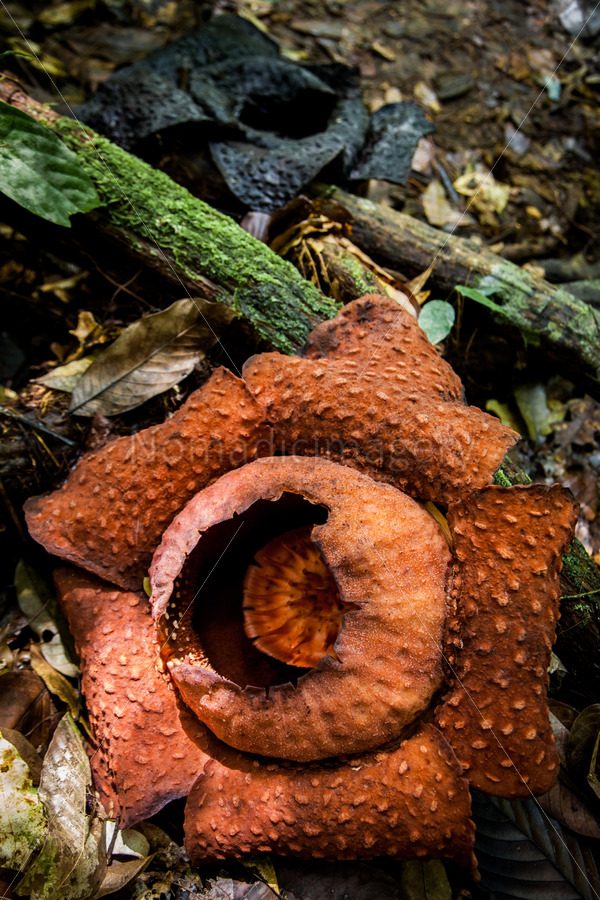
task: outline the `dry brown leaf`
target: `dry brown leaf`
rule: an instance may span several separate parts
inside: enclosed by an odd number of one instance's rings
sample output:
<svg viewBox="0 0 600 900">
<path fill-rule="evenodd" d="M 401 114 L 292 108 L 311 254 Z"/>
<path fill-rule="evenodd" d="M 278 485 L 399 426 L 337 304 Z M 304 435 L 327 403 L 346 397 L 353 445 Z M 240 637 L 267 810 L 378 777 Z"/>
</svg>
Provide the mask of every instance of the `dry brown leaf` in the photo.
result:
<svg viewBox="0 0 600 900">
<path fill-rule="evenodd" d="M 186 377 L 204 356 L 206 351 L 217 342 L 219 333 L 235 316 L 234 310 L 224 305 L 197 299 L 183 299 L 176 302 L 166 309 L 144 317 L 127 327 L 112 345 L 99 355 L 78 381 L 72 395 L 71 413 L 89 417 L 96 413 L 111 416 L 133 409 L 152 397 L 169 389 Z"/>
</svg>

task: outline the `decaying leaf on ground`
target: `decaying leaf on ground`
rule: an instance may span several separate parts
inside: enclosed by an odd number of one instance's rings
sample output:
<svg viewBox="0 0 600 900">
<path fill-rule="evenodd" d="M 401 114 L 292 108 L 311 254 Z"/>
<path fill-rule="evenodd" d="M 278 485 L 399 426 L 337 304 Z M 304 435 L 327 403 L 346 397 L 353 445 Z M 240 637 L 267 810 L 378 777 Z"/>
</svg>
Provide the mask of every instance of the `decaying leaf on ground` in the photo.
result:
<svg viewBox="0 0 600 900">
<path fill-rule="evenodd" d="M 230 307 L 200 299 L 189 298 L 177 301 L 165 310 L 144 317 L 126 328 L 111 346 L 98 355 L 77 381 L 72 392 L 71 413 L 82 416 L 91 416 L 97 413 L 112 416 L 132 409 L 154 396 L 171 388 L 187 376 L 204 356 L 207 350 L 216 344 L 224 327 L 236 316 Z"/>
<path fill-rule="evenodd" d="M 106 865 L 103 818 L 97 817 L 91 797 L 92 780 L 89 760 L 80 734 L 70 715 L 66 714 L 58 725 L 43 762 L 40 781 L 39 796 L 47 817 L 48 830 L 38 856 L 26 870 L 18 889 L 19 893 L 35 900 L 84 900 L 93 896 L 102 879 Z"/>
<path fill-rule="evenodd" d="M 444 340 L 443 354 L 450 354 L 464 379 L 469 399 L 494 411 L 503 424 L 525 436 L 511 461 L 506 461 L 494 477 L 507 488 L 515 467 L 522 465 L 535 480 L 559 481 L 573 490 L 583 509 L 576 531 L 592 554 L 600 548 L 596 405 L 592 397 L 584 398 L 580 373 L 597 374 L 597 354 L 593 347 L 595 320 L 587 305 L 572 303 L 569 286 L 558 289 L 542 282 L 543 256 L 580 255 L 586 273 L 593 272 L 595 225 L 592 218 L 600 199 L 595 173 L 591 176 L 590 143 L 584 136 L 596 119 L 594 89 L 598 77 L 591 46 L 577 39 L 572 50 L 574 58 L 553 71 L 561 55 L 559 21 L 553 8 L 543 18 L 531 10 L 517 22 L 522 49 L 506 50 L 504 23 L 515 18 L 509 4 L 491 17 L 484 4 L 433 3 L 421 8 L 410 0 L 401 13 L 391 3 L 329 4 L 318 10 L 316 19 L 308 8 L 299 15 L 298 0 L 291 0 L 285 8 L 260 0 L 243 0 L 236 7 L 255 27 L 239 26 L 250 45 L 259 50 L 262 69 L 232 57 L 224 67 L 213 60 L 208 80 L 197 77 L 193 49 L 182 59 L 178 47 L 193 48 L 193 41 L 176 44 L 153 57 L 160 71 L 152 73 L 125 99 L 143 125 L 134 129 L 123 117 L 116 123 L 136 139 L 143 135 L 145 114 L 160 126 L 158 137 L 146 135 L 138 148 L 168 172 L 178 172 L 176 157 L 181 150 L 186 162 L 178 167 L 187 186 L 204 199 L 205 177 L 201 175 L 203 130 L 207 123 L 198 116 L 199 105 L 214 118 L 214 107 L 246 90 L 244 107 L 224 122 L 214 154 L 234 187 L 249 188 L 252 204 L 268 204 L 282 187 L 298 185 L 297 174 L 304 179 L 306 159 L 288 176 L 289 147 L 310 147 L 313 134 L 290 142 L 286 133 L 275 135 L 288 141 L 281 154 L 273 153 L 263 126 L 268 115 L 277 110 L 277 132 L 300 126 L 300 120 L 286 115 L 285 103 L 298 87 L 309 91 L 315 103 L 307 105 L 315 122 L 330 100 L 332 87 L 317 69 L 324 59 L 358 67 L 362 91 L 373 111 L 412 95 L 415 86 L 437 128 L 436 147 L 430 139 L 423 159 L 412 158 L 412 171 L 404 186 L 352 183 L 357 192 L 378 200 L 377 205 L 354 196 L 358 217 L 343 210 L 339 221 L 324 208 L 295 231 L 274 219 L 270 223 L 271 240 L 285 237 L 287 256 L 317 288 L 309 297 L 322 293 L 346 303 L 367 290 L 394 296 L 414 316 L 421 310 L 421 322 L 432 341 Z M 114 162 L 111 145 L 94 137 L 94 147 L 118 175 L 110 185 L 108 206 L 88 220 L 74 222 L 79 249 L 72 260 L 67 242 L 46 244 L 46 226 L 38 220 L 33 240 L 27 230 L 17 238 L 0 222 L 0 252 L 25 249 L 25 261 L 20 270 L 0 259 L 0 283 L 5 292 L 7 306 L 2 328 L 8 331 L 6 346 L 21 349 L 20 361 L 7 370 L 4 399 L 23 419 L 11 419 L 11 427 L 29 435 L 18 447 L 36 442 L 55 459 L 51 476 L 40 471 L 30 494 L 54 488 L 75 461 L 76 447 L 101 448 L 108 436 L 129 435 L 133 452 L 146 475 L 166 459 L 173 464 L 164 490 L 155 491 L 134 474 L 115 487 L 109 473 L 99 481 L 100 504 L 93 532 L 77 538 L 76 547 L 103 541 L 107 519 L 150 499 L 153 506 L 142 523 L 136 507 L 129 516 L 131 526 L 128 538 L 120 545 L 123 555 L 133 543 L 155 546 L 167 521 L 156 530 L 156 520 L 175 495 L 207 488 L 196 479 L 196 459 L 208 453 L 206 435 L 212 435 L 225 395 L 231 395 L 231 407 L 252 403 L 247 392 L 233 376 L 216 378 L 212 395 L 193 412 L 172 415 L 171 439 L 157 457 L 143 462 L 139 450 L 145 446 L 144 427 L 172 409 L 172 398 L 162 398 L 144 407 L 117 407 L 110 422 L 96 417 L 90 430 L 90 420 L 68 416 L 65 392 L 70 393 L 108 340 L 115 339 L 123 323 L 135 320 L 144 309 L 165 309 L 180 293 L 182 279 L 193 295 L 206 288 L 204 263 L 209 261 L 216 284 L 208 285 L 208 296 L 230 300 L 246 324 L 251 318 L 262 338 L 285 350 L 299 349 L 317 319 L 333 315 L 334 307 L 308 303 L 303 327 L 289 330 L 282 314 L 281 285 L 286 283 L 285 267 L 275 288 L 270 280 L 256 305 L 254 273 L 238 275 L 237 261 L 255 255 L 260 276 L 271 264 L 262 246 L 236 240 L 236 231 L 228 231 L 224 244 L 217 236 L 218 252 L 212 254 L 213 220 L 208 224 L 209 240 L 199 230 L 189 229 L 188 207 L 179 207 L 172 231 L 162 231 L 164 207 L 180 201 L 161 180 L 162 201 L 146 203 L 154 184 L 152 171 L 142 179 L 139 167 L 128 180 L 129 159 L 124 153 Z M 551 691 L 570 705 L 562 710 L 567 729 L 581 715 L 571 740 L 571 764 L 560 748 L 560 779 L 531 810 L 521 811 L 519 801 L 495 806 L 495 814 L 477 807 L 484 887 L 474 892 L 529 897 L 532 888 L 562 899 L 585 896 L 586 884 L 576 866 L 583 870 L 594 891 L 599 888 L 590 850 L 599 832 L 595 817 L 600 741 L 594 712 L 584 707 L 597 699 L 596 635 L 599 581 L 578 573 L 585 555 L 574 543 L 566 554 L 562 577 L 564 642 L 553 656 L 550 671 Z M 443 900 L 475 890 L 467 877 L 437 861 L 422 861 L 319 865 L 305 860 L 293 864 L 272 856 L 274 873 L 263 866 L 260 876 L 250 861 L 246 870 L 226 859 L 222 868 L 204 871 L 204 858 L 199 858 L 200 868 L 191 868 L 184 852 L 152 825 L 142 822 L 139 826 L 148 843 L 124 831 L 115 838 L 114 820 L 107 827 L 104 853 L 98 852 L 98 871 L 91 873 L 95 839 L 89 839 L 88 868 L 61 871 L 54 858 L 53 880 L 67 879 L 67 887 L 36 886 L 33 897 L 57 890 L 57 896 L 102 896 L 117 891 L 140 900 L 162 897 L 207 896 L 232 899 L 273 897 L 271 886 L 278 885 L 282 896 L 303 900 L 348 896 L 356 900 L 397 900 L 398 894 L 411 898 Z M 48 63 L 51 72 L 66 80 L 58 84 L 70 102 L 83 97 L 82 83 L 94 90 L 116 66 L 129 63 L 190 29 L 198 20 L 198 4 L 181 3 L 127 4 L 144 28 L 131 29 L 125 21 L 123 0 L 93 6 L 79 0 L 39 12 L 27 10 L 22 2 L 11 3 L 10 13 L 24 31 L 34 22 L 36 39 L 34 63 L 38 72 L 33 84 L 26 77 L 29 64 L 23 55 L 18 62 L 27 93 L 36 95 L 42 65 Z M 31 749 L 18 731 L 4 728 L 3 733 L 29 767 L 33 789 L 37 789 L 41 759 L 57 721 L 56 708 L 85 716 L 82 694 L 46 660 L 50 660 L 70 677 L 78 673 L 65 654 L 56 626 L 59 617 L 41 601 L 29 607 L 29 615 L 10 615 L 13 561 L 9 551 L 9 616 L 0 623 L 2 672 L 0 676 L 0 728 L 6 720 L 33 738 Z M 73 629 L 95 629 L 94 648 L 88 640 L 83 667 L 84 684 L 93 664 L 91 654 L 112 639 L 103 630 L 133 626 L 122 655 L 135 656 L 148 649 L 149 672 L 156 676 L 156 655 L 144 641 L 152 632 L 147 613 L 148 599 L 140 592 L 124 613 L 121 592 L 115 591 L 100 605 L 100 587 L 95 600 L 86 594 L 78 605 L 69 594 Z M 387 328 L 377 331 L 371 322 L 353 349 L 361 365 L 374 372 L 365 395 L 365 419 L 372 428 L 389 414 L 390 407 L 374 388 L 378 375 L 389 367 Z M 89 751 L 108 760 L 108 771 L 124 771 L 117 754 L 124 712 L 113 682 L 123 665 L 117 653 L 106 653 L 107 674 L 101 684 L 105 706 L 87 699 L 96 716 L 114 713 L 108 742 L 91 740 Z M 149 771 L 157 743 L 166 740 L 157 756 L 169 757 L 176 742 L 162 733 L 154 734 L 142 715 L 135 745 L 134 781 L 141 794 L 152 795 Z M 313 428 L 301 436 L 313 440 L 323 437 L 320 418 L 331 424 L 327 437 L 343 432 L 352 403 L 342 402 L 346 389 L 342 384 L 327 409 L 331 394 L 326 387 L 319 396 L 320 410 Z M 504 327 L 512 326 L 517 362 L 511 371 L 503 360 L 494 372 L 481 365 L 483 340 L 498 344 L 498 358 L 502 360 Z M 461 540 L 444 508 L 427 501 L 423 510 L 433 518 L 452 554 Z M 21 323 L 33 282 L 38 284 L 34 302 L 52 321 L 52 345 L 44 329 Z M 101 242 L 91 244 L 101 222 L 118 231 L 120 215 L 126 223 L 117 251 L 103 256 Z M 225 345 L 214 354 L 222 361 L 231 350 L 236 365 L 244 359 L 243 339 L 235 327 L 218 335 Z M 325 368 L 324 355 L 335 352 L 339 334 L 334 329 L 319 346 L 311 344 L 304 359 Z M 223 208 L 239 219 L 239 205 L 212 171 L 208 184 L 224 201 Z M 457 308 L 457 322 L 449 333 L 439 329 L 444 315 L 433 315 L 438 301 L 427 301 L 430 296 L 449 299 L 445 328 L 449 327 L 449 309 Z M 128 246 L 138 248 L 133 268 L 145 270 L 133 293 L 124 296 L 120 286 L 129 283 L 131 258 L 125 261 Z M 188 467 L 179 466 L 178 431 L 192 431 Z M 86 513 L 88 502 L 82 503 L 45 522 L 47 529 Z M 180 842 L 177 805 L 164 811 L 160 822 Z M 56 453 L 53 433 L 61 435 L 64 422 L 70 430 L 64 435 L 72 444 L 66 462 Z M 37 389 L 25 380 L 39 371 L 52 352 L 62 363 L 40 377 Z M 236 455 L 234 465 L 240 465 L 239 445 L 216 426 L 223 439 L 220 456 Z M 287 367 L 282 367 L 271 380 L 281 377 L 281 403 L 295 387 Z M 485 738 L 496 734 L 504 744 L 495 723 L 476 740 L 475 757 L 486 755 Z M 117 375 L 117 393 L 142 396 L 143 390 Z M 306 62 L 306 74 L 290 75 L 282 59 Z M 236 798 L 225 787 L 217 814 L 230 803 L 237 816 Z M 333 180 L 351 155 L 345 151 L 326 175 Z M 98 400 L 111 400 L 111 377 L 99 384 Z M 493 635 L 494 648 L 502 639 L 502 601 L 496 597 L 499 631 Z M 426 215 L 447 231 L 421 230 L 424 207 Z M 295 408 L 287 426 L 279 426 L 286 441 L 300 416 Z M 237 72 L 239 84 L 224 91 L 217 81 Z M 249 419 L 239 426 L 251 433 L 250 442 L 266 438 L 266 431 L 252 432 Z M 451 232 L 460 223 L 469 241 L 455 243 Z M 91 791 L 86 791 L 89 830 L 95 811 Z M 501 256 L 529 265 L 488 271 L 505 263 Z M 552 386 L 557 374 L 574 380 L 570 388 Z M 421 374 L 422 360 L 407 358 L 408 371 Z M 86 827 L 81 816 L 73 840 L 79 847 Z M 151 235 L 157 236 L 156 251 L 169 258 L 161 273 Z M 271 416 L 274 385 L 266 379 L 264 385 Z M 3 477 L 9 466 L 12 444 L 0 458 Z M 185 244 L 201 248 L 196 259 L 180 252 Z M 175 65 L 175 88 L 164 85 L 171 63 Z M 263 132 L 254 150 L 248 152 L 252 129 Z M 126 217 L 129 202 L 141 212 L 142 230 L 136 217 Z M 454 296 L 456 282 L 464 282 L 472 295 Z M 209 96 L 200 89 L 212 80 L 220 96 Z M 60 126 L 72 140 L 79 141 L 80 128 L 70 132 L 63 119 Z M 361 113 L 352 134 L 345 132 L 353 141 L 365 124 Z M 144 565 L 133 572 L 138 590 L 146 573 Z M 134 708 L 139 682 L 134 678 L 128 684 Z M 95 19 L 109 8 L 112 19 L 98 27 Z M 0 893 L 10 893 L 11 878 L 1 876 Z M 349 822 L 362 818 L 360 806 L 349 809 Z M 221 771 L 217 765 L 203 784 L 214 784 Z M 490 56 L 498 64 L 497 79 L 489 77 Z M 24 493 L 11 501 L 17 520 Z M 473 725 L 458 718 L 453 725 L 458 732 Z M 465 639 L 485 640 L 478 626 Z M 471 211 L 458 220 L 456 211 L 471 203 Z M 79 343 L 73 353 L 67 329 L 77 322 L 70 335 Z M 196 374 L 175 393 L 185 396 Z M 24 387 L 31 405 L 18 406 Z M 430 278 L 431 289 L 426 291 L 418 273 Z M 306 828 L 314 829 L 316 817 L 312 809 Z M 200 768 L 193 759 L 189 768 L 194 779 Z M 317 167 L 330 150 L 308 162 Z M 122 794 L 126 798 L 133 782 L 122 783 Z M 350 366 L 341 378 L 351 375 L 356 386 L 356 374 Z M 247 790 L 246 781 L 239 793 L 243 807 Z M 200 272 L 199 291 L 189 284 Z M 279 58 L 272 37 L 285 48 Z M 594 395 L 597 385 L 588 380 L 584 385 Z M 306 283 L 296 282 L 293 290 L 307 291 Z M 260 169 L 270 165 L 268 185 Z M 105 174 L 101 166 L 92 169 L 95 178 Z M 419 428 L 427 434 L 428 422 L 421 418 Z M 492 168 L 494 178 L 490 192 L 487 175 Z M 149 96 L 159 97 L 159 103 L 146 104 Z M 216 589 L 210 595 L 222 601 L 222 593 Z M 567 839 L 568 853 L 563 854 L 562 838 Z M 7 19 L 0 10 L 0 31 Z M 268 640 L 259 635 L 254 637 L 266 647 Z M 148 699 L 137 695 L 140 709 Z M 29 423 L 35 420 L 40 427 L 33 432 Z M 475 319 L 476 327 L 469 333 L 469 321 Z M 519 79 L 514 92 L 509 79 Z M 108 290 L 101 289 L 105 271 Z M 557 830 L 545 814 L 558 821 Z M 252 172 L 243 171 L 249 158 Z M 292 401 L 306 402 L 300 393 Z M 208 202 L 221 208 L 220 203 L 208 197 Z M 107 555 L 116 554 L 107 542 Z M 330 833 L 339 834 L 337 821 Z M 284 72 L 292 81 L 282 84 Z M 533 102 L 527 121 L 522 118 Z M 495 535 L 500 525 L 497 520 L 492 529 Z M 148 265 L 157 275 L 148 277 Z M 194 414 L 201 427 L 193 427 Z M 202 802 L 210 803 L 210 790 Z M 158 697 L 151 693 L 148 706 Z M 265 776 L 260 761 L 256 769 Z M 356 789 L 352 800 L 361 800 Z M 1 500 L 7 483 L 3 478 Z M 358 108 L 349 103 L 344 111 Z M 411 162 L 407 151 L 404 167 Z M 224 472 L 214 469 L 215 479 Z M 170 769 L 181 765 L 176 758 Z M 6 344 L 0 335 L 0 350 Z"/>
<path fill-rule="evenodd" d="M 2 780 L 0 811 L 0 865 L 6 869 L 23 870 L 46 840 L 48 826 L 46 813 L 37 788 L 33 785 L 29 768 L 16 748 L 4 735 L 0 733 L 0 772 Z"/>
<path fill-rule="evenodd" d="M 493 798 L 477 793 L 474 798 L 474 807 L 479 827 L 480 837 L 478 847 L 482 886 L 492 894 L 516 894 L 524 900 L 535 900 L 541 887 L 560 900 L 567 900 L 576 896 L 590 900 L 594 900 L 600 889 L 600 873 L 591 847 L 544 813 L 534 799 L 508 800 Z"/>
<path fill-rule="evenodd" d="M 49 692 L 41 678 L 29 669 L 14 668 L 0 675 L 0 728 L 16 730 L 29 740 L 38 752 L 44 754 L 60 716 Z"/>
<path fill-rule="evenodd" d="M 94 361 L 94 356 L 85 356 L 50 370 L 45 374 L 35 379 L 36 383 L 43 385 L 54 390 L 63 391 L 68 393 L 72 393 L 79 379 Z"/>
<path fill-rule="evenodd" d="M 27 623 L 40 639 L 39 652 L 42 658 L 39 664 L 41 676 L 46 683 L 49 676 L 57 690 L 65 696 L 70 696 L 69 705 L 73 704 L 74 700 L 67 681 L 62 682 L 48 674 L 47 669 L 43 666 L 44 662 L 56 670 L 58 674 L 71 678 L 77 677 L 79 673 L 77 666 L 70 659 L 55 621 L 56 602 L 54 593 L 50 587 L 25 560 L 21 560 L 17 566 L 15 574 L 15 584 L 19 606 L 27 618 Z"/>
</svg>

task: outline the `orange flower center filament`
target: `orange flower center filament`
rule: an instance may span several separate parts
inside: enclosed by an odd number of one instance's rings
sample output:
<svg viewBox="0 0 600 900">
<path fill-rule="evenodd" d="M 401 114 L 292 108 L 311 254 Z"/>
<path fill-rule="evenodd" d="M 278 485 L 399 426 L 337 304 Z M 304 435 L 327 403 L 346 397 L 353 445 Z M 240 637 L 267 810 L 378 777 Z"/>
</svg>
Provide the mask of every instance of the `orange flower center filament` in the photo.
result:
<svg viewBox="0 0 600 900">
<path fill-rule="evenodd" d="M 341 627 L 344 612 L 336 584 L 317 547 L 311 539 L 312 525 L 288 532 L 273 539 L 257 552 L 247 571 L 244 582 L 243 599 L 244 630 L 260 651 L 290 665 L 312 668 L 327 654 L 335 657 L 334 644 Z"/>
</svg>

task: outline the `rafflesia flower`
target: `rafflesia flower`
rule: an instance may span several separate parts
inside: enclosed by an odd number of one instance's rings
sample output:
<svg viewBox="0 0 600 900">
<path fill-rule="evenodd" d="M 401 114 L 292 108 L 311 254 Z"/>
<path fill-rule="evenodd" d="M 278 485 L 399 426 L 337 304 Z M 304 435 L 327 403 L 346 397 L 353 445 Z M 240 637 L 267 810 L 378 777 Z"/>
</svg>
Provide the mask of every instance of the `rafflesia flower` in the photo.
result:
<svg viewBox="0 0 600 900">
<path fill-rule="evenodd" d="M 316 327 L 302 358 L 264 353 L 246 363 L 242 380 L 220 368 L 166 423 L 117 440 L 83 458 L 60 490 L 29 502 L 26 511 L 31 534 L 51 552 L 77 566 L 57 571 L 57 586 L 80 655 L 85 695 L 96 745 L 92 758 L 97 789 L 124 827 L 151 815 L 172 799 L 186 796 L 186 844 L 193 861 L 267 851 L 313 857 L 364 858 L 387 854 L 472 860 L 473 833 L 468 785 L 509 798 L 547 790 L 559 771 L 546 703 L 547 668 L 557 615 L 560 557 L 575 524 L 573 503 L 561 486 L 500 487 L 491 482 L 516 435 L 499 421 L 463 403 L 461 382 L 408 315 L 389 299 L 367 296 L 350 304 L 333 320 Z M 140 588 L 150 566 L 151 601 Z"/>
</svg>

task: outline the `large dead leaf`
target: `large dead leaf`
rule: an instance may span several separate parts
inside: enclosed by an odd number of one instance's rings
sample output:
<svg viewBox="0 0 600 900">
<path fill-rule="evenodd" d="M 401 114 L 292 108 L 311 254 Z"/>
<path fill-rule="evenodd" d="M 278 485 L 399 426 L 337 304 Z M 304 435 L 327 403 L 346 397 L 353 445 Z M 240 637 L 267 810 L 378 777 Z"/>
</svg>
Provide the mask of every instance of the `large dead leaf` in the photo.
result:
<svg viewBox="0 0 600 900">
<path fill-rule="evenodd" d="M 55 390 L 71 393 L 83 374 L 90 367 L 94 360 L 94 356 L 90 355 L 72 361 L 56 368 L 52 369 L 42 376 L 32 380 L 36 383 Z"/>
<path fill-rule="evenodd" d="M 152 855 L 138 859 L 132 859 L 122 862 L 117 862 L 113 863 L 107 868 L 102 882 L 93 900 L 115 893 L 119 891 L 140 874 L 148 864 L 152 857 Z"/>
<path fill-rule="evenodd" d="M 68 708 L 72 716 L 77 717 L 79 710 L 79 698 L 76 690 L 66 677 L 44 658 L 40 645 L 32 643 L 30 647 L 31 665 L 33 670 L 42 680 L 50 692 L 61 700 Z"/>
<path fill-rule="evenodd" d="M 477 828 L 476 852 L 479 864 L 482 887 L 494 895 L 508 895 L 526 900 L 537 900 L 542 896 L 555 900 L 596 899 L 600 892 L 600 875 L 591 847 L 545 814 L 535 800 L 509 800 L 487 796 L 476 790 L 473 799 L 473 810 Z"/>
<path fill-rule="evenodd" d="M 103 877 L 105 866 L 105 852 L 102 823 L 87 811 L 88 795 L 91 789 L 91 773 L 88 759 L 81 736 L 71 717 L 68 713 L 58 725 L 43 762 L 39 791 L 39 796 L 43 803 L 48 817 L 49 829 L 47 838 L 38 856 L 19 886 L 19 893 L 29 895 L 32 900 L 82 900 L 93 896 Z"/>
<path fill-rule="evenodd" d="M 218 342 L 220 331 L 235 317 L 235 311 L 223 304 L 192 298 L 177 301 L 165 310 L 144 317 L 127 327 L 112 345 L 100 353 L 76 384 L 72 394 L 71 413 L 90 417 L 96 413 L 110 416 L 131 410 L 152 397 L 169 389 L 186 377 L 204 356 L 207 350 Z"/>
<path fill-rule="evenodd" d="M 0 729 L 16 729 L 29 739 L 38 752 L 44 752 L 59 717 L 50 695 L 43 682 L 34 672 L 24 669 L 17 669 L 0 675 Z"/>
<path fill-rule="evenodd" d="M 543 810 L 558 821 L 577 833 L 591 838 L 600 839 L 600 825 L 591 810 L 575 792 L 569 784 L 562 780 L 562 772 L 561 779 L 547 792 L 537 798 Z"/>
</svg>

